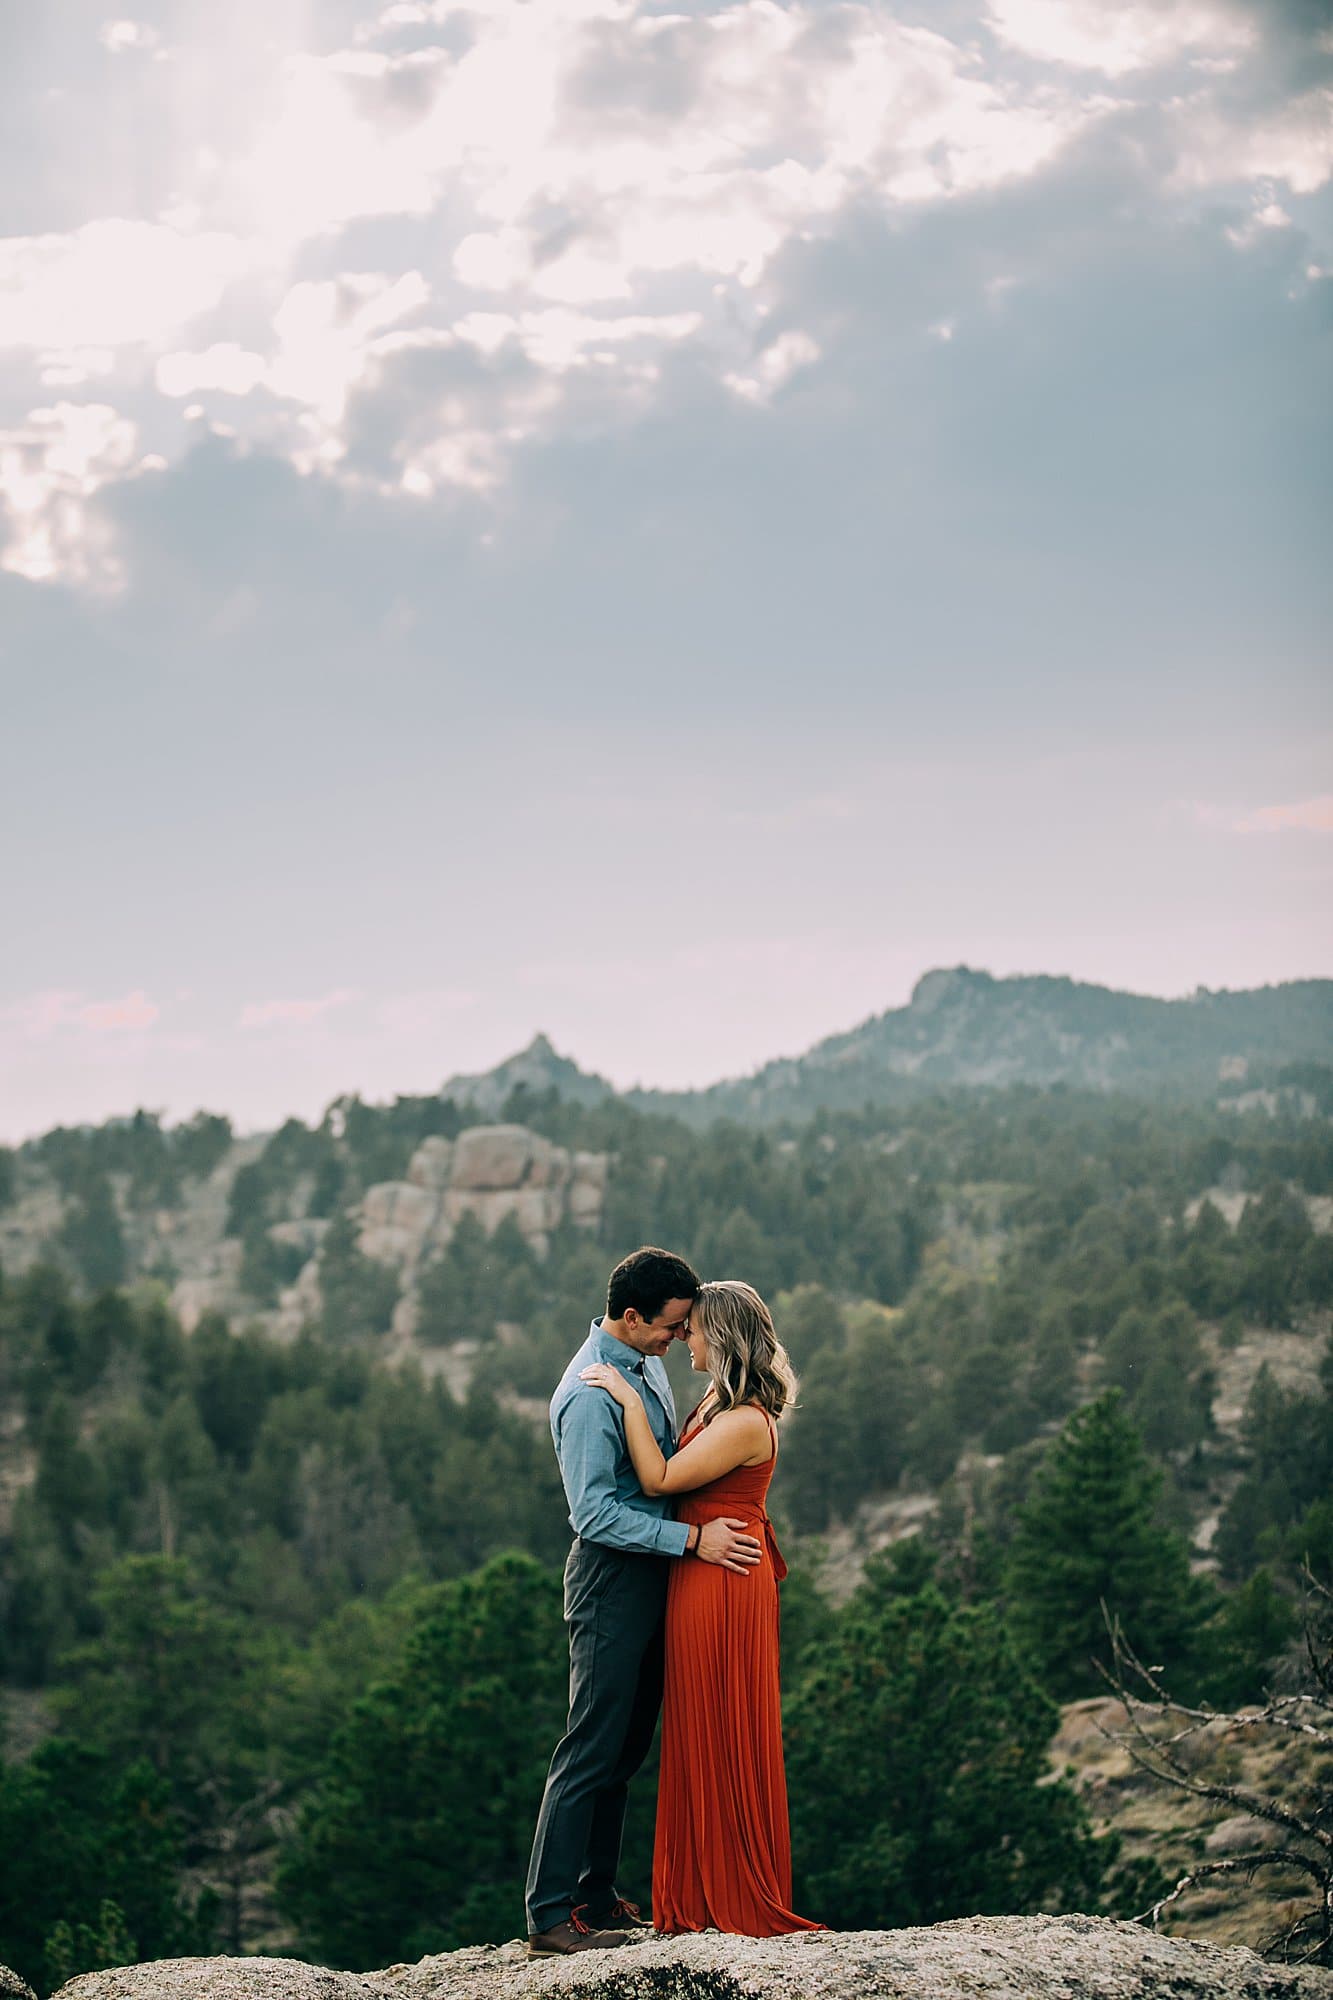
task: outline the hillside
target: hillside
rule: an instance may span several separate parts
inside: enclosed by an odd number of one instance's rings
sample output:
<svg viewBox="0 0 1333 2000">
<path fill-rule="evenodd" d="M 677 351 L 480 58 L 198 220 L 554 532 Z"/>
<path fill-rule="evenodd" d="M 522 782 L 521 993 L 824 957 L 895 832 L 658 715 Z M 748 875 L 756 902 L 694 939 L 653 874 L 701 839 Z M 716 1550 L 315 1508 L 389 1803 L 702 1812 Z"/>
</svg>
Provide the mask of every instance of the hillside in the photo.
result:
<svg viewBox="0 0 1333 2000">
<path fill-rule="evenodd" d="M 723 1083 L 684 1099 L 646 1093 L 635 1101 L 699 1118 L 732 1117 L 762 1124 L 817 1111 L 896 1102 L 930 1088 L 1027 1083 L 1166 1095 L 1176 1100 L 1234 1098 L 1277 1079 L 1283 1067 L 1333 1058 L 1333 981 L 1312 980 L 1246 992 L 1198 992 L 1187 999 L 1163 1000 L 1053 977 L 998 978 L 961 966 L 924 975 L 906 1007 L 887 1011 L 845 1034 L 834 1035 L 794 1061 L 769 1063 L 749 1079 Z"/>
<path fill-rule="evenodd" d="M 918 982 L 908 1003 L 822 1041 L 801 1056 L 769 1062 L 749 1077 L 730 1079 L 696 1091 L 629 1090 L 625 1102 L 704 1126 L 722 1117 L 757 1126 L 805 1118 L 822 1111 L 909 1103 L 932 1091 L 952 1087 L 1061 1086 L 1245 1106 L 1276 1102 L 1275 1087 L 1299 1108 L 1327 1098 L 1328 1078 L 1301 1078 L 1300 1066 L 1333 1064 L 1333 980 L 1309 980 L 1249 991 L 1198 993 L 1170 1001 L 1049 976 L 997 978 L 986 972 L 959 967 L 928 972 Z M 491 1115 L 499 1112 L 515 1088 L 590 1106 L 616 1094 L 604 1078 L 582 1071 L 542 1036 L 486 1074 L 450 1077 L 440 1094 Z"/>
<path fill-rule="evenodd" d="M 86 1924 L 119 1888 L 123 1829 L 162 1827 L 135 1933 L 144 1959 L 247 1948 L 368 1966 L 510 1935 L 534 1802 L 568 1691 L 559 1576 L 569 1531 L 545 1422 L 545 1400 L 626 1244 L 665 1239 L 708 1274 L 745 1274 L 766 1294 L 803 1378 L 773 1500 L 790 1571 L 782 1608 L 795 1852 L 815 1908 L 846 1931 L 996 1909 L 1080 1908 L 1125 1917 L 1217 1832 L 1108 1767 L 1091 1739 L 1052 1742 L 1062 1706 L 1095 1696 L 1100 1596 L 1121 1604 L 1185 1692 L 1231 1708 L 1293 1664 L 1297 1561 L 1333 1568 L 1333 1124 L 1288 1097 L 1239 1109 L 1023 1085 L 946 1091 L 761 1132 L 721 1120 L 704 1131 L 609 1096 L 588 1105 L 517 1087 L 495 1117 L 436 1095 L 378 1107 L 341 1099 L 318 1125 L 238 1140 L 220 1118 L 167 1129 L 151 1117 L 47 1135 L 16 1153 L 0 1201 L 0 1710 L 4 1723 L 0 1840 L 27 1868 L 0 1911 L 0 1957 L 19 1967 L 68 1964 L 47 1841 L 72 1826 L 95 1862 L 68 1901 Z M 1253 1900 L 1180 1910 L 1180 1931 L 1255 1942 L 1264 1927 Z M 873 1696 L 881 1829 L 865 1820 L 863 1726 Z M 1036 1503 L 1070 1452 L 1080 1466 L 1054 1527 Z M 652 1791 L 639 1788 L 628 1880 L 644 1882 Z M 937 1863 L 928 1801 L 949 1793 L 959 1839 Z M 1108 1568 L 1083 1589 L 1083 1550 L 1111 1522 Z M 1042 1872 L 1010 1878 L 1029 1849 L 1005 1842 L 1018 1814 Z M 678 1407 L 693 1399 L 676 1350 Z M 1047 1579 L 1069 1600 L 1047 1618 Z"/>
<path fill-rule="evenodd" d="M 477 1109 L 430 1097 L 378 1108 L 343 1099 L 316 1129 L 291 1121 L 269 1139 L 233 1138 L 220 1120 L 167 1130 L 148 1117 L 83 1133 L 57 1132 L 20 1150 L 0 1217 L 0 1270 L 11 1283 L 47 1262 L 80 1290 L 125 1283 L 165 1299 L 187 1334 L 222 1322 L 292 1343 L 305 1334 L 396 1368 L 409 1365 L 463 1397 L 475 1383 L 543 1430 L 545 1400 L 617 1257 L 636 1240 L 670 1240 L 707 1273 L 744 1273 L 773 1301 L 805 1383 L 782 1504 L 796 1532 L 825 1537 L 826 1587 L 844 1596 L 872 1552 L 947 1519 L 960 1500 L 1004 1513 L 1021 1490 L 1029 1455 L 1079 1401 L 1117 1384 L 1172 1474 L 1172 1506 L 1206 1566 L 1238 1484 L 1250 1404 L 1262 1377 L 1279 1395 L 1314 1393 L 1333 1293 L 1333 1127 L 1321 1112 L 1137 1104 L 1114 1093 L 1014 1088 L 941 1093 L 895 1110 L 829 1115 L 772 1138 L 722 1123 L 705 1132 L 609 1098 L 588 1106 L 514 1090 L 531 1123 L 490 1123 Z M 1237 1575 L 1257 1558 L 1254 1524 L 1222 1546 Z M 22 1455 L 0 1458 L 0 1504 L 25 1480 Z"/>
</svg>

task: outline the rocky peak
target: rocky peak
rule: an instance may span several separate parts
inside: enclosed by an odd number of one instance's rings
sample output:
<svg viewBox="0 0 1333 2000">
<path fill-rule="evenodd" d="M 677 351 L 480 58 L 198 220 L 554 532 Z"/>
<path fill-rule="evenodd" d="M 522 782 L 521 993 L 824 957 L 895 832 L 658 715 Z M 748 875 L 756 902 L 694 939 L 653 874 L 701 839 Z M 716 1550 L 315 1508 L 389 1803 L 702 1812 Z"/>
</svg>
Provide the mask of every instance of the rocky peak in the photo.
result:
<svg viewBox="0 0 1333 2000">
<path fill-rule="evenodd" d="M 542 1093 L 553 1089 L 562 1097 L 576 1103 L 595 1104 L 613 1094 L 612 1086 L 599 1076 L 582 1071 L 572 1059 L 559 1054 L 545 1033 L 538 1032 L 527 1046 L 484 1073 L 455 1075 L 442 1085 L 440 1095 L 490 1113 L 502 1111 L 516 1087 Z"/>
<path fill-rule="evenodd" d="M 927 1015 L 950 1002 L 965 997 L 968 991 L 995 986 L 995 979 L 988 973 L 975 971 L 966 966 L 930 970 L 921 976 L 913 989 L 909 1004 L 910 1011 L 917 1016 Z"/>
</svg>

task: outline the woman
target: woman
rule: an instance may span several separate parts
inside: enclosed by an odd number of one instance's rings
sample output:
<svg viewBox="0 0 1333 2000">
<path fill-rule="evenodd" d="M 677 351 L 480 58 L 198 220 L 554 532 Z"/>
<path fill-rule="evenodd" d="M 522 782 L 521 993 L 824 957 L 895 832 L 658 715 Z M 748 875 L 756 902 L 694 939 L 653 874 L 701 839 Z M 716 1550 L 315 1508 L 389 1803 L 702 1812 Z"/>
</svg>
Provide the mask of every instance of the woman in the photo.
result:
<svg viewBox="0 0 1333 2000">
<path fill-rule="evenodd" d="M 620 1370 L 600 1363 L 582 1371 L 582 1379 L 606 1390 L 625 1410 L 626 1443 L 644 1491 L 678 1497 L 677 1518 L 689 1524 L 738 1515 L 761 1527 L 765 1551 L 758 1566 L 742 1576 L 715 1564 L 684 1560 L 672 1563 L 667 1604 L 663 1740 L 653 1872 L 654 1926 L 664 1934 L 708 1929 L 760 1937 L 823 1927 L 792 1913 L 789 1827 L 780 1719 L 777 1584 L 786 1572 L 764 1505 L 777 1454 L 776 1420 L 794 1398 L 797 1382 L 762 1298 L 742 1281 L 705 1283 L 691 1309 L 685 1335 L 693 1368 L 711 1380 L 670 1461 L 661 1452 L 638 1393 Z"/>
</svg>

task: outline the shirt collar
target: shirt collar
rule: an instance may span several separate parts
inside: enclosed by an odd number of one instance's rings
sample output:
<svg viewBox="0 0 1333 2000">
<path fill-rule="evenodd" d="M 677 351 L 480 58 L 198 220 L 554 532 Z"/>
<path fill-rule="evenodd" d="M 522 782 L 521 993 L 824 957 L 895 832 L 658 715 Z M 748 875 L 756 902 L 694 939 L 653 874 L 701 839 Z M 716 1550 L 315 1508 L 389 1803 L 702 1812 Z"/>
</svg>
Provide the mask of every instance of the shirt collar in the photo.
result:
<svg viewBox="0 0 1333 2000">
<path fill-rule="evenodd" d="M 591 1324 L 590 1334 L 599 1358 L 630 1374 L 646 1378 L 646 1357 L 637 1354 L 623 1342 L 605 1332 L 600 1319 L 594 1319 Z"/>
</svg>

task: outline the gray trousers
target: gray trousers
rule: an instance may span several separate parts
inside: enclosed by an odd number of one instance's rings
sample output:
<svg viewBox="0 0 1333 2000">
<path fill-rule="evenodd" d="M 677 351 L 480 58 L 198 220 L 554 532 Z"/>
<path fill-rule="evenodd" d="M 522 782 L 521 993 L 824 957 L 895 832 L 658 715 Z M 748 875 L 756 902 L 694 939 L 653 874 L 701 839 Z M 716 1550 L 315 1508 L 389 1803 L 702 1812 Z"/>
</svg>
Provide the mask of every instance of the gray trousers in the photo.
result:
<svg viewBox="0 0 1333 2000">
<path fill-rule="evenodd" d="M 541 1933 L 568 1919 L 572 1908 L 586 1904 L 592 1917 L 604 1915 L 616 1899 L 615 1875 L 618 1866 L 629 1783 L 651 1746 L 662 1699 L 664 1612 L 670 1558 L 630 1553 L 577 1539 L 565 1567 L 565 1616 L 570 1642 L 570 1697 L 567 1727 L 551 1761 L 535 1834 L 526 1887 L 528 1934 Z"/>
</svg>

